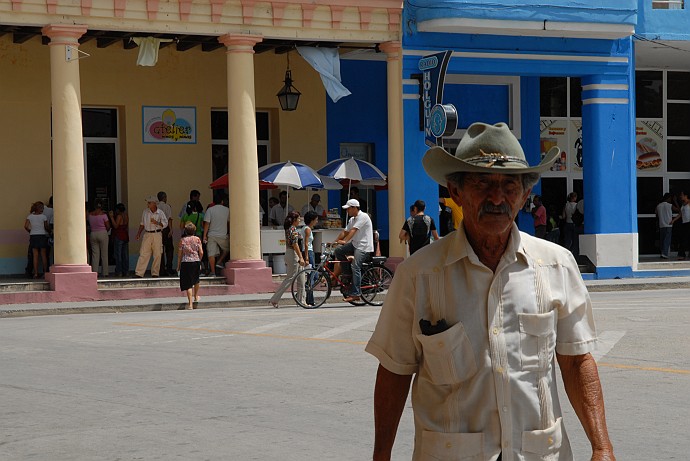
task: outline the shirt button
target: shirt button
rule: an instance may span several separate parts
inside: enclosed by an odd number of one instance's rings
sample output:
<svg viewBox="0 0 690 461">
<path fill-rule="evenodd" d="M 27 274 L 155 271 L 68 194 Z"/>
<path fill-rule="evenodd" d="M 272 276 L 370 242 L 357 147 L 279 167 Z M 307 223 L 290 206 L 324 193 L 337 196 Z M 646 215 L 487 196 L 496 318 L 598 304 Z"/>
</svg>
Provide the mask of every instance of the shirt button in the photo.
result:
<svg viewBox="0 0 690 461">
<path fill-rule="evenodd" d="M 507 406 L 503 406 L 502 408 L 503 412 L 508 412 L 508 408 Z"/>
<path fill-rule="evenodd" d="M 496 371 L 499 373 L 503 373 L 503 368 L 501 367 L 497 367 Z"/>
<path fill-rule="evenodd" d="M 494 335 L 498 335 L 499 333 L 499 329 L 495 327 L 494 327 L 492 331 Z"/>
<path fill-rule="evenodd" d="M 550 437 L 548 439 L 548 444 L 551 445 L 553 444 L 553 439 L 554 438 Z"/>
<path fill-rule="evenodd" d="M 448 449 L 452 448 L 452 444 L 451 442 L 447 442 L 446 444 L 446 448 L 448 448 Z"/>
<path fill-rule="evenodd" d="M 438 346 L 439 348 L 443 348 L 445 344 L 444 343 L 443 341 L 439 341 L 438 344 Z"/>
</svg>

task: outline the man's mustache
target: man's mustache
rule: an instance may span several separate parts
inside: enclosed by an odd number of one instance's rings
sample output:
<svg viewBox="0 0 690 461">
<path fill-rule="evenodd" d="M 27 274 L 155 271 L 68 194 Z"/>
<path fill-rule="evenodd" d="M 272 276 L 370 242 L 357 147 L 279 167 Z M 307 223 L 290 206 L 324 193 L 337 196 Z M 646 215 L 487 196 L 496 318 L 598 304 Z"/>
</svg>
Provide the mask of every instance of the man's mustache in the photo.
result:
<svg viewBox="0 0 690 461">
<path fill-rule="evenodd" d="M 480 208 L 479 213 L 479 217 L 481 217 L 485 214 L 494 214 L 499 213 L 504 214 L 510 216 L 512 211 L 507 203 L 504 202 L 499 205 L 494 205 L 490 203 L 486 203 Z"/>
</svg>

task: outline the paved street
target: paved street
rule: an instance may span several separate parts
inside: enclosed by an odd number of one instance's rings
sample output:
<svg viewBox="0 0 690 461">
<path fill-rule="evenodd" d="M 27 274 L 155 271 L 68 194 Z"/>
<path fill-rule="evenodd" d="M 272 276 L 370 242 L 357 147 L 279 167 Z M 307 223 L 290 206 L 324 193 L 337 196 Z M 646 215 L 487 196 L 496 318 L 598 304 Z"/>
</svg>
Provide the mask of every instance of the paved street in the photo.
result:
<svg viewBox="0 0 690 461">
<path fill-rule="evenodd" d="M 263 307 L 112 314 L 91 314 L 0 319 L 0 460 L 370 460 L 372 437 L 372 392 L 376 361 L 362 350 L 375 324 L 379 308 L 341 305 L 312 311 L 289 307 L 278 310 Z M 619 461 L 684 459 L 690 451 L 687 416 L 690 405 L 687 394 L 690 383 L 690 290 L 660 290 L 592 294 L 601 342 L 598 354 L 610 429 Z M 395 460 L 411 459 L 412 413 L 407 405 L 393 456 Z M 578 460 L 588 460 L 588 443 L 567 403 L 565 420 Z"/>
</svg>

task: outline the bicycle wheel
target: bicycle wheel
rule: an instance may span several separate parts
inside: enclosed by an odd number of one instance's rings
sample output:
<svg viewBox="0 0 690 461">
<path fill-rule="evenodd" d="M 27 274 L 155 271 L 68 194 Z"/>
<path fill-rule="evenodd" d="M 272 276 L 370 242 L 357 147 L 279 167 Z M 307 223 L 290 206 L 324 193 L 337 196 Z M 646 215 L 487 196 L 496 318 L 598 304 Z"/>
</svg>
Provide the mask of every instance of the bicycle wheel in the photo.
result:
<svg viewBox="0 0 690 461">
<path fill-rule="evenodd" d="M 393 273 L 387 268 L 383 266 L 372 266 L 365 271 L 362 277 L 362 283 L 361 287 L 362 293 L 362 299 L 367 303 L 371 305 L 378 306 L 382 305 L 386 294 L 393 278 Z"/>
<path fill-rule="evenodd" d="M 331 286 L 330 279 L 324 273 L 312 268 L 300 270 L 293 280 L 291 290 L 293 298 L 297 304 L 306 309 L 317 308 L 324 304 L 331 292 Z"/>
</svg>

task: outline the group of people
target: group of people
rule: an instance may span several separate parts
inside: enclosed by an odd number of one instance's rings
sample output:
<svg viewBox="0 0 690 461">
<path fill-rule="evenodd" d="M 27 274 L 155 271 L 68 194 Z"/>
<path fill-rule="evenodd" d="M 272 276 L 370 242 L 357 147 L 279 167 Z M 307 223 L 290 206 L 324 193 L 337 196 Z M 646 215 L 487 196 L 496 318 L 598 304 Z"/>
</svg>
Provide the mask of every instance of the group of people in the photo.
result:
<svg viewBox="0 0 690 461">
<path fill-rule="evenodd" d="M 546 205 L 544 204 L 540 195 L 535 195 L 532 199 L 532 206 L 530 211 L 534 221 L 534 233 L 535 237 L 548 240 L 561 245 L 570 251 L 576 258 L 579 254 L 579 235 L 584 234 L 584 199 L 578 200 L 578 195 L 575 191 L 567 195 L 567 200 L 560 213 L 557 213 L 553 207 L 547 210 Z"/>
<path fill-rule="evenodd" d="M 690 199 L 686 190 L 681 190 L 677 196 L 670 193 L 665 193 L 655 210 L 659 231 L 659 241 L 660 257 L 663 259 L 670 259 L 670 255 L 674 225 L 677 221 L 681 222 L 679 229 L 680 235 L 677 240 L 678 244 L 678 260 L 684 260 L 690 258 Z"/>
</svg>

